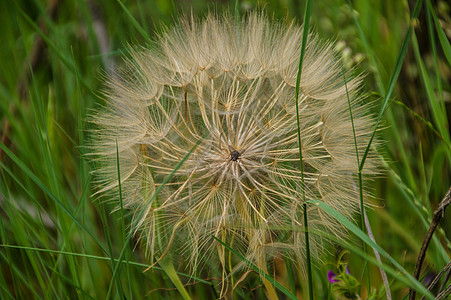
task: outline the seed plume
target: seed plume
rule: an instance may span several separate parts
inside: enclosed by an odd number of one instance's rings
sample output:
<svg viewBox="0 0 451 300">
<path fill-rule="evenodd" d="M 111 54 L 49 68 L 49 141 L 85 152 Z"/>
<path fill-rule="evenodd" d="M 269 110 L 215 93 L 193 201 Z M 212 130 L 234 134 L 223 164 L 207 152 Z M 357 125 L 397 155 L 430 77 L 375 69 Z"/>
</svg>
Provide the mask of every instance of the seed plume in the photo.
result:
<svg viewBox="0 0 451 300">
<path fill-rule="evenodd" d="M 256 265 L 263 267 L 274 257 L 286 255 L 303 265 L 305 255 L 301 182 L 296 116 L 295 91 L 303 29 L 294 23 L 285 24 L 255 13 L 240 20 L 227 16 L 210 15 L 202 20 L 187 18 L 177 26 L 167 30 L 157 38 L 153 49 L 133 48 L 119 73 L 107 80 L 105 91 L 106 106 L 91 117 L 97 128 L 92 135 L 91 152 L 98 162 L 96 172 L 100 192 L 119 205 L 118 184 L 120 174 L 123 206 L 133 217 L 131 231 L 143 239 L 152 261 L 164 255 L 180 256 L 187 260 L 193 273 L 208 263 L 217 263 L 225 270 L 230 270 L 228 250 L 213 237 L 220 239 Z M 355 190 L 354 176 L 358 169 L 352 124 L 354 123 L 358 151 L 362 156 L 374 125 L 373 119 L 366 114 L 360 90 L 361 77 L 346 75 L 347 81 L 345 86 L 342 66 L 330 43 L 320 41 L 314 33 L 309 33 L 300 84 L 299 113 L 306 200 L 320 199 L 350 219 L 359 208 L 359 197 Z M 309 229 L 324 231 L 342 238 L 344 229 L 332 218 L 314 206 L 308 206 Z M 313 256 L 319 256 L 323 251 L 323 237 L 310 234 Z M 363 174 L 376 174 L 377 161 L 370 151 Z M 352 107 L 353 123 L 350 116 L 348 97 Z M 232 270 L 238 270 L 244 265 L 237 263 Z"/>
</svg>

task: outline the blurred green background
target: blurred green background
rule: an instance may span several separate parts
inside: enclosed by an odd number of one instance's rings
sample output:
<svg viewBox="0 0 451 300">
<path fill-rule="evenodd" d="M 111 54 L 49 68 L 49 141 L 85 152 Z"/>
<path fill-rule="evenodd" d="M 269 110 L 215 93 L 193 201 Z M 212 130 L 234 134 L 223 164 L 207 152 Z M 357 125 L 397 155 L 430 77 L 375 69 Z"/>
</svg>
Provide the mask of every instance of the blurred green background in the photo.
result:
<svg viewBox="0 0 451 300">
<path fill-rule="evenodd" d="M 122 63 L 122 55 L 129 45 L 148 45 L 164 27 L 177 23 L 178 15 L 189 14 L 202 16 L 212 11 L 244 14 L 259 9 L 278 19 L 294 20 L 302 25 L 305 2 L 297 0 L 249 1 L 173 1 L 157 0 L 135 1 L 18 1 L 0 1 L 0 135 L 1 139 L 0 162 L 0 293 L 2 299 L 15 298 L 128 298 L 177 299 L 182 297 L 159 268 L 143 273 L 148 263 L 143 249 L 132 239 L 125 247 L 125 258 L 132 263 L 115 269 L 116 263 L 111 257 L 118 257 L 126 239 L 119 212 L 111 214 L 112 206 L 94 201 L 92 195 L 90 166 L 82 156 L 90 127 L 86 122 L 87 115 L 104 102 L 100 94 L 104 73 Z M 310 24 L 322 39 L 333 41 L 346 66 L 366 75 L 364 88 L 374 116 L 379 113 L 400 53 L 402 44 L 409 26 L 415 29 L 405 58 L 398 67 L 400 72 L 377 136 L 384 143 L 379 155 L 386 161 L 382 176 L 368 183 L 375 196 L 374 205 L 367 210 L 377 243 L 405 268 L 412 273 L 433 213 L 448 190 L 451 182 L 451 154 L 449 128 L 451 97 L 451 4 L 447 1 L 424 1 L 418 20 L 409 20 L 416 1 L 340 1 L 314 1 Z M 422 276 L 439 272 L 450 259 L 451 211 L 444 212 L 441 223 L 429 248 Z M 211 299 L 219 295 L 221 275 L 212 271 L 199 273 L 197 278 L 180 277 L 193 299 Z M 314 264 L 314 293 L 316 299 L 334 298 L 327 280 L 327 271 L 335 267 L 337 257 L 342 247 L 325 249 L 324 261 Z M 233 298 L 266 298 L 258 276 L 252 273 L 234 289 Z M 275 278 L 287 288 L 294 285 L 299 298 L 306 296 L 305 274 L 287 275 L 287 266 L 279 262 Z M 351 273 L 362 283 L 361 296 L 366 299 L 367 285 L 363 271 L 367 261 L 352 252 L 346 256 Z M 385 295 L 378 268 L 369 264 L 371 287 L 382 300 Z M 389 276 L 393 299 L 402 299 L 409 289 L 395 277 Z M 355 246 L 361 247 L 361 240 L 351 238 Z"/>
</svg>

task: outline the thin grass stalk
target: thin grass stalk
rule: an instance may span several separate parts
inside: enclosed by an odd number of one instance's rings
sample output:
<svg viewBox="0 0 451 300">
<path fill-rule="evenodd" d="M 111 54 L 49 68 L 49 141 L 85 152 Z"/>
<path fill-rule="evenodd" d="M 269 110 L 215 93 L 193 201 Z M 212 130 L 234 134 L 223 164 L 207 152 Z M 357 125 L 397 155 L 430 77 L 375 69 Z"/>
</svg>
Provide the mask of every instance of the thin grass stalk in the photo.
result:
<svg viewBox="0 0 451 300">
<path fill-rule="evenodd" d="M 370 64 L 374 69 L 376 73 L 374 73 L 379 91 L 381 95 L 386 95 L 386 93 L 379 68 L 374 56 L 374 52 L 372 48 L 369 44 L 366 36 L 362 29 L 358 20 L 356 14 L 352 14 L 353 19 L 356 27 L 358 31 L 369 60 Z M 387 116 L 391 124 L 393 133 L 394 132 L 400 154 L 404 163 L 405 168 L 409 177 L 410 182 L 414 182 L 410 165 L 407 162 L 409 161 L 406 154 L 399 135 L 399 131 L 397 130 L 397 126 L 391 111 L 389 111 Z M 348 5 L 353 9 L 352 1 L 348 0 Z"/>
<path fill-rule="evenodd" d="M 446 207 L 451 204 L 451 186 L 446 195 L 435 212 L 434 212 L 431 224 L 422 245 L 417 261 L 414 274 L 415 279 L 418 279 L 420 274 L 423 262 L 426 255 L 426 251 L 432 238 L 434 232 L 438 225 L 440 221 L 444 215 Z M 416 291 L 411 288 L 409 292 L 409 300 L 415 299 Z"/>
<path fill-rule="evenodd" d="M 430 1 L 428 1 L 427 4 L 430 10 L 430 12 L 434 20 L 435 25 L 436 29 L 442 49 L 449 64 L 451 65 L 451 44 L 448 39 L 433 9 L 432 5 Z"/>
<path fill-rule="evenodd" d="M 184 299 L 191 299 L 176 273 L 172 263 L 160 261 L 160 265 L 174 284 Z M 200 143 L 201 141 L 200 139 L 189 152 L 185 156 L 174 169 L 171 174 L 168 175 L 157 189 L 150 198 L 147 204 L 147 206 L 151 205 L 158 195 L 167 182 L 168 183 L 177 170 L 181 167 L 186 160 Z M 129 242 L 131 239 L 132 235 L 129 235 L 126 240 L 122 248 L 120 253 L 119 258 L 120 263 L 116 264 L 116 265 L 113 271 L 113 276 L 116 275 L 125 255 L 125 251 Z M 146 211 L 147 207 L 142 210 L 140 215 L 137 219 L 139 220 Z M 111 285 L 109 289 L 109 295 L 111 292 Z"/>
<path fill-rule="evenodd" d="M 436 300 L 447 299 L 445 298 L 451 294 L 451 285 L 448 285 L 446 289 L 440 292 L 437 296 Z"/>
<path fill-rule="evenodd" d="M 365 233 L 365 209 L 363 199 L 363 192 L 362 173 L 360 168 L 358 168 L 358 174 L 359 194 L 360 204 L 361 230 Z M 351 120 L 353 135 L 355 149 L 357 164 L 358 167 L 360 163 L 357 142 L 355 128 L 353 116 L 352 111 L 347 84 L 345 74 L 343 74 L 344 81 L 349 110 Z M 367 268 L 367 264 L 364 265 L 364 271 L 366 274 L 367 291 L 370 292 L 370 277 L 369 268 Z M 367 244 L 363 243 L 363 249 L 364 253 L 367 253 L 366 245 Z"/>
<path fill-rule="evenodd" d="M 77 226 L 90 236 L 92 239 L 99 247 L 104 253 L 109 253 L 106 249 L 94 235 L 82 224 L 80 222 L 57 198 L 31 170 L 8 148 L 0 141 L 0 147 L 9 158 L 33 181 L 44 193 L 48 195 L 50 199 L 55 202 L 56 205 L 61 208 L 63 212 L 69 216 Z"/>
<path fill-rule="evenodd" d="M 114 260 L 114 255 L 113 246 L 111 240 L 111 236 L 110 231 L 108 227 L 107 217 L 105 212 L 104 205 L 101 205 L 100 211 L 101 209 L 100 217 L 104 228 L 104 232 L 106 239 L 111 263 L 111 267 L 114 269 L 117 265 L 115 261 Z M 107 294 L 106 299 L 107 299 L 111 298 L 109 296 L 114 286 L 115 286 L 117 291 L 117 294 L 123 296 L 122 287 L 120 280 L 120 277 L 116 275 L 121 273 L 119 268 L 119 272 L 117 274 L 113 274 Z M 113 282 L 117 283 L 114 285 Z"/>
<path fill-rule="evenodd" d="M 21 246 L 17 245 L 10 245 L 0 244 L 0 247 L 11 249 L 19 249 L 23 250 L 55 254 L 66 255 L 77 257 L 82 257 L 82 258 L 99 260 L 104 261 L 108 261 L 111 259 L 108 257 L 104 257 L 95 255 L 65 251 L 48 249 L 32 247 Z M 176 272 L 180 276 L 185 277 L 207 285 L 212 285 L 212 283 L 206 280 L 181 272 Z M 127 262 L 122 261 L 120 263 L 125 263 L 129 265 L 134 266 L 146 268 L 150 267 L 150 265 L 131 261 Z M 158 270 L 163 271 L 163 269 L 159 267 L 155 266 L 154 269 Z M 119 258 L 115 258 L 114 261 L 116 262 L 120 262 Z"/>
<path fill-rule="evenodd" d="M 32 67 L 29 61 L 27 62 L 35 95 L 35 98 L 31 97 L 34 115 L 39 133 L 39 140 L 43 156 L 43 161 L 46 169 L 50 187 L 50 190 L 54 192 L 58 198 L 64 200 L 64 205 L 68 206 L 69 204 L 66 198 L 62 196 L 59 182 L 55 171 L 56 169 L 56 165 L 52 149 L 52 145 L 56 148 L 56 143 L 52 134 L 52 128 L 48 128 L 53 124 L 48 122 L 49 118 L 48 114 L 52 114 L 52 104 L 50 99 L 46 112 L 45 110 L 42 99 L 39 93 L 37 84 Z M 62 244 L 59 247 L 72 249 L 70 234 L 70 226 L 67 222 L 66 216 L 57 206 L 57 215 L 60 222 L 62 237 L 62 241 L 57 242 Z M 80 284 L 81 280 L 78 273 L 75 269 L 76 263 L 71 257 L 67 262 L 71 274 L 76 284 Z M 57 265 L 61 266 L 61 263 L 56 263 L 55 268 Z"/>
<path fill-rule="evenodd" d="M 417 280 L 399 263 L 392 257 L 381 247 L 375 242 L 366 234 L 362 231 L 354 224 L 330 206 L 322 201 L 317 199 L 318 200 L 309 200 L 308 202 L 313 204 L 323 210 L 342 224 L 349 230 L 354 233 L 357 237 L 379 252 L 383 256 L 389 260 L 402 274 L 402 276 L 397 276 L 398 280 L 399 280 L 405 283 L 419 291 L 425 295 L 427 299 L 434 299 L 433 295 Z M 377 265 L 379 265 L 378 261 L 371 257 L 367 257 L 369 261 L 375 261 Z M 345 247 L 351 249 L 356 248 L 349 244 Z M 391 270 L 387 266 L 381 265 L 385 270 Z M 337 239 L 332 237 L 332 241 Z M 396 274 L 394 271 L 392 274 Z"/>
<path fill-rule="evenodd" d="M 10 263 L 12 262 L 10 258 L 6 256 L 3 252 L 0 252 L 0 255 L 4 261 L 8 262 L 8 263 L 11 268 L 11 274 L 14 279 L 17 275 L 18 278 L 28 289 L 35 297 L 37 299 L 41 298 L 40 297 L 40 296 L 36 290 L 35 290 L 34 286 L 30 284 L 29 279 L 28 281 L 26 277 L 18 267 L 16 267 L 14 263 Z M 15 274 L 16 276 L 14 276 L 14 272 Z M 22 289 L 18 289 L 19 291 Z M 28 297 L 30 296 L 29 294 Z"/>
<path fill-rule="evenodd" d="M 33 111 L 39 133 L 38 135 L 41 148 L 43 155 L 43 160 L 48 178 L 50 187 L 50 190 L 54 192 L 58 198 L 64 200 L 64 205 L 68 206 L 69 204 L 66 198 L 62 196 L 59 181 L 55 170 L 57 169 L 55 160 L 54 159 L 53 151 L 56 147 L 56 143 L 52 134 L 52 124 L 49 120 L 49 114 L 53 114 L 52 107 L 51 96 L 49 96 L 50 100 L 48 102 L 47 110 L 45 110 L 44 104 L 39 92 L 34 72 L 29 59 L 27 59 L 27 64 L 30 71 L 30 75 L 35 96 L 30 98 L 32 102 Z M 62 237 L 62 241 L 57 242 L 62 244 L 59 246 L 63 248 L 67 247 L 72 251 L 72 246 L 70 242 L 70 226 L 67 221 L 65 214 L 57 207 L 57 215 L 60 222 Z M 72 278 L 78 285 L 81 281 L 79 274 L 75 269 L 76 264 L 72 258 L 67 261 Z M 63 216 L 60 218 L 60 213 Z M 30 53 L 26 55 L 29 57 Z"/>
<path fill-rule="evenodd" d="M 429 225 L 431 220 L 427 221 L 428 217 L 423 214 L 422 204 L 415 197 L 414 193 L 402 180 L 398 174 L 388 167 L 388 163 L 384 160 L 382 160 L 384 166 L 389 172 L 392 178 L 397 185 L 401 193 L 406 200 L 410 207 L 415 213 L 418 217 L 425 229 L 429 229 Z M 437 250 L 438 248 L 440 253 L 442 257 L 444 262 L 448 261 L 449 257 L 444 247 L 440 242 L 437 236 L 433 236 L 432 241 Z"/>
<path fill-rule="evenodd" d="M 410 22 L 409 26 L 396 62 L 395 67 L 388 86 L 387 92 L 385 95 L 382 106 L 373 131 L 361 161 L 359 163 L 359 189 L 362 190 L 361 181 L 361 171 L 363 170 L 366 159 L 380 122 L 385 111 L 387 107 L 392 93 L 393 93 L 396 82 L 401 70 L 408 46 L 410 42 L 413 32 L 412 22 Z M 422 0 L 417 0 L 411 19 L 412 20 L 418 18 L 419 13 L 421 9 Z M 367 285 L 368 291 L 369 293 L 369 271 L 367 271 L 367 276 L 368 280 Z M 364 226 L 364 214 L 362 209 L 362 226 Z M 361 200 L 362 203 L 362 197 Z"/>
<path fill-rule="evenodd" d="M 396 100 L 395 100 L 391 103 L 398 105 L 409 112 L 411 115 L 419 120 L 426 126 L 441 140 L 446 143 L 444 139 L 434 126 L 433 127 L 432 123 L 426 120 L 419 114 L 413 110 L 404 103 L 400 101 Z"/>
<path fill-rule="evenodd" d="M 442 84 L 439 70 L 438 61 L 438 57 L 436 44 L 436 40 L 433 28 L 432 18 L 431 5 L 430 0 L 427 0 L 425 6 L 427 22 L 428 35 L 430 38 L 430 42 L 433 55 L 434 66 L 435 76 L 438 92 L 438 95 L 440 99 L 440 103 L 441 109 L 442 111 L 446 111 L 446 109 L 444 101 Z"/>
<path fill-rule="evenodd" d="M 134 26 L 138 31 L 146 40 L 146 41 L 150 41 L 151 39 L 147 32 L 139 23 L 133 16 L 132 14 L 127 8 L 122 1 L 118 0 L 117 1 L 117 2 L 125 13 Z"/>
<path fill-rule="evenodd" d="M 451 284 L 449 285 L 445 288 L 446 283 L 447 283 L 451 276 L 451 272 L 449 269 L 445 277 L 444 278 L 442 283 L 439 289 L 440 292 L 439 293 L 437 296 L 437 299 L 443 295 L 443 297 L 444 297 L 448 296 L 451 292 Z"/>
<path fill-rule="evenodd" d="M 49 37 L 45 35 L 39 27 L 33 21 L 21 8 L 17 6 L 18 10 L 23 17 L 36 31 L 42 38 L 45 42 L 54 52 L 61 60 L 64 65 L 69 69 L 71 73 L 73 73 L 86 89 L 86 91 L 92 95 L 92 96 L 97 97 L 93 90 L 83 76 L 80 76 L 74 63 L 72 62 L 66 57 L 62 55 L 62 51 L 53 43 Z"/>
<path fill-rule="evenodd" d="M 324 237 L 331 241 L 336 243 L 349 251 L 358 255 L 363 258 L 368 258 L 365 264 L 369 262 L 378 267 L 381 268 L 406 286 L 418 288 L 422 287 L 420 290 L 426 295 L 427 299 L 434 299 L 433 295 L 427 291 L 427 289 L 423 286 L 418 281 L 414 280 L 412 276 L 399 264 L 396 265 L 396 261 L 385 252 L 381 252 L 384 257 L 391 261 L 394 261 L 397 269 L 393 269 L 390 265 L 380 263 L 379 261 L 371 256 L 367 256 L 362 250 L 353 243 L 348 242 L 341 240 L 335 236 L 316 230 L 311 230 L 311 234 L 316 234 L 320 236 Z M 371 241 L 371 247 L 380 247 L 356 226 L 353 223 L 354 227 L 349 230 L 353 232 L 359 237 L 362 236 L 366 237 L 366 241 Z M 340 221 L 342 216 L 337 215 L 337 220 Z M 311 199 L 311 203 L 315 203 L 315 201 Z M 408 295 L 407 295 L 402 299 L 407 299 Z M 406 276 L 402 274 L 409 274 Z M 330 208 L 332 211 L 334 209 Z M 321 205 L 320 203 L 317 204 Z"/>
<path fill-rule="evenodd" d="M 8 215 L 11 220 L 11 225 L 13 229 L 14 236 L 14 240 L 29 244 L 30 242 L 30 236 L 23 231 L 22 228 L 29 228 L 31 227 L 29 223 L 15 205 L 7 200 L 2 210 Z M 45 272 L 44 274 L 38 273 L 43 266 L 38 255 L 27 254 L 26 256 L 33 271 L 36 272 L 35 281 L 42 289 L 44 295 L 51 295 L 51 289 L 54 290 L 53 286 L 47 286 L 45 282 L 49 282 L 54 278 Z M 11 277 L 12 285 L 15 291 L 21 290 L 20 281 L 14 273 L 14 264 L 17 263 L 17 259 L 12 258 L 13 254 L 8 249 L 5 254 L 2 254 L 7 264 L 13 268 L 8 272 L 4 273 Z M 0 169 L 1 177 L 5 178 L 4 171 L 15 180 L 31 199 L 36 200 L 28 189 L 27 190 L 19 180 L 5 165 L 0 162 Z M 12 197 L 10 188 L 6 185 L 1 184 L 0 187 L 0 191 L 5 200 Z M 4 221 L 0 221 L 0 226 L 1 238 L 4 243 L 8 243 L 9 239 L 5 230 Z M 33 233 L 31 240 L 34 240 L 36 236 L 39 240 L 39 235 L 35 230 L 31 229 Z"/>
<path fill-rule="evenodd" d="M 359 171 L 363 170 L 364 165 L 380 122 L 385 111 L 387 107 L 391 96 L 393 92 L 402 67 L 405 56 L 406 55 L 408 46 L 412 37 L 413 31 L 412 22 L 410 22 L 409 27 L 406 34 L 402 44 L 401 49 L 396 62 L 388 87 L 387 92 L 384 97 L 383 103 L 377 119 L 376 124 L 365 151 L 359 166 Z M 413 20 L 418 18 L 423 0 L 417 0 L 411 19 Z"/>
<path fill-rule="evenodd" d="M 376 80 L 379 91 L 381 94 L 385 94 L 385 91 L 384 86 L 382 82 L 381 76 L 374 56 L 374 52 L 372 48 L 370 46 L 367 38 L 361 27 L 357 17 L 357 14 L 352 14 L 352 16 L 353 20 L 358 32 L 359 32 L 359 36 L 365 49 L 370 65 L 374 67 Z M 351 0 L 347 0 L 348 4 L 353 11 L 354 9 L 353 5 L 351 1 Z"/>
<path fill-rule="evenodd" d="M 299 105 L 299 93 L 300 83 L 302 71 L 303 62 L 308 34 L 309 30 L 309 24 L 312 6 L 313 1 L 308 0 L 306 4 L 303 27 L 302 45 L 301 46 L 300 57 L 296 83 L 295 102 L 296 106 L 297 131 L 299 150 L 299 155 L 301 178 L 301 189 L 303 205 L 303 209 L 305 233 L 306 261 L 308 281 L 309 299 L 313 300 L 313 284 L 312 277 L 311 258 L 309 240 L 308 229 L 308 225 L 307 206 L 305 196 L 305 187 L 303 167 L 302 147 L 301 138 L 300 126 Z"/>
<path fill-rule="evenodd" d="M 392 299 L 389 281 L 385 272 L 382 267 L 378 267 L 381 274 L 381 277 L 384 284 L 387 300 L 391 300 Z M 363 211 L 364 217 L 364 219 L 367 230 L 368 235 L 371 240 L 376 243 L 376 241 L 370 225 L 368 217 L 365 210 Z M 374 248 L 373 247 L 373 251 L 375 255 L 376 259 L 379 263 L 381 266 L 382 262 L 381 257 L 378 251 Z M 368 293 L 369 295 L 369 290 Z"/>
<path fill-rule="evenodd" d="M 449 148 L 450 141 L 449 132 L 447 129 L 447 124 L 448 122 L 446 114 L 446 110 L 442 110 L 442 107 L 438 98 L 437 100 L 436 94 L 433 87 L 422 58 L 419 48 L 418 42 L 415 33 L 412 40 L 415 57 L 417 61 L 420 68 L 418 73 L 421 75 L 422 79 L 430 105 L 433 119 L 437 128 L 448 147 Z"/>
<path fill-rule="evenodd" d="M 126 237 L 125 232 L 124 211 L 123 203 L 122 186 L 120 172 L 119 153 L 118 144 L 116 139 L 116 161 L 117 167 L 118 185 L 119 199 L 120 203 L 121 223 L 121 230 L 122 240 L 125 245 Z M 131 293 L 131 288 L 130 283 L 131 285 L 130 271 L 128 265 L 129 264 L 126 264 L 126 268 L 127 280 L 129 284 L 129 288 Z M 128 261 L 128 254 L 126 257 L 127 263 Z"/>
<path fill-rule="evenodd" d="M 435 277 L 431 283 L 427 287 L 430 292 L 439 281 L 445 273 L 445 272 L 448 274 L 446 274 L 438 291 L 443 290 L 444 286 L 447 282 L 449 278 L 450 274 L 451 266 L 451 260 Z M 422 300 L 425 298 L 423 296 Z"/>
</svg>

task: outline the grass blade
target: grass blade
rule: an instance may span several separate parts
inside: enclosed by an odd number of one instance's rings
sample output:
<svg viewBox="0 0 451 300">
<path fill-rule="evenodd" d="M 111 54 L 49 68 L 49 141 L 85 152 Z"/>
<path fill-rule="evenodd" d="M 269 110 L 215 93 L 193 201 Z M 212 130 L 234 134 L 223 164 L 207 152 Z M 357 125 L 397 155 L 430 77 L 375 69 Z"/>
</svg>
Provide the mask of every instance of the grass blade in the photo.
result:
<svg viewBox="0 0 451 300">
<path fill-rule="evenodd" d="M 148 34 L 142 27 L 138 22 L 133 16 L 124 4 L 119 0 L 117 0 L 118 3 L 121 7 L 127 16 L 134 26 L 138 31 L 146 40 L 146 41 L 150 41 L 150 38 Z"/>
<path fill-rule="evenodd" d="M 451 45 L 444 31 L 439 22 L 436 14 L 435 13 L 431 3 L 430 0 L 427 0 L 427 4 L 429 8 L 429 10 L 433 18 L 439 39 L 441 45 L 446 58 L 450 66 L 451 66 Z"/>
<path fill-rule="evenodd" d="M 48 249 L 32 247 L 28 247 L 15 245 L 10 245 L 0 244 L 0 247 L 6 248 L 26 250 L 27 251 L 33 251 L 49 253 L 55 254 L 68 255 L 77 257 L 81 257 L 89 259 L 93 259 L 106 261 L 110 261 L 112 259 L 109 257 L 104 257 L 95 255 L 80 253 L 64 251 Z M 211 285 L 211 282 L 202 279 L 182 272 L 177 272 L 178 275 L 185 277 L 189 279 L 193 279 L 199 282 L 204 284 Z M 114 261 L 118 263 L 119 262 L 128 264 L 134 266 L 146 268 L 150 267 L 150 265 L 131 261 L 125 262 L 121 261 L 117 258 L 114 258 Z M 155 266 L 154 268 L 158 270 L 163 271 L 163 269 L 159 267 Z"/>
<path fill-rule="evenodd" d="M 308 281 L 309 299 L 313 300 L 313 286 L 311 264 L 311 258 L 309 241 L 308 230 L 308 223 L 307 206 L 305 196 L 305 187 L 304 176 L 303 163 L 302 150 L 301 135 L 300 126 L 299 105 L 299 101 L 300 79 L 301 81 L 303 63 L 305 52 L 309 29 L 310 18 L 312 7 L 313 1 L 307 0 L 305 9 L 304 18 L 303 29 L 302 42 L 300 54 L 299 64 L 296 82 L 295 98 L 296 108 L 297 132 L 299 152 L 299 157 L 301 177 L 301 187 L 303 206 L 303 215 L 305 230 L 306 256 L 306 261 Z"/>
<path fill-rule="evenodd" d="M 244 262 L 253 270 L 270 282 L 290 299 L 297 300 L 298 298 L 273 278 L 269 275 L 264 272 L 263 272 L 254 264 L 248 260 L 240 254 L 227 244 L 222 241 L 216 237 L 214 235 L 213 237 L 214 239 L 218 241 L 218 242 Z"/>
<path fill-rule="evenodd" d="M 333 217 L 353 233 L 360 239 L 368 245 L 375 249 L 383 256 L 387 259 L 400 271 L 406 276 L 411 286 L 424 295 L 428 299 L 434 299 L 434 296 L 419 282 L 407 271 L 394 259 L 382 248 L 376 243 L 369 238 L 369 236 L 362 231 L 354 224 L 327 204 L 319 200 L 309 200 L 308 202 L 317 206 L 326 212 Z"/>
<path fill-rule="evenodd" d="M 447 127 L 448 122 L 446 112 L 442 111 L 441 107 L 437 98 L 430 78 L 428 74 L 421 55 L 419 48 L 418 42 L 415 35 L 413 35 L 413 46 L 415 57 L 417 61 L 420 68 L 419 73 L 422 79 L 430 105 L 432 109 L 432 115 L 441 136 L 449 148 L 450 139 L 449 135 L 449 131 Z"/>
<path fill-rule="evenodd" d="M 378 117 L 376 124 L 361 161 L 358 169 L 363 170 L 364 165 L 370 149 L 372 142 L 373 141 L 380 122 L 389 102 L 389 100 L 393 92 L 402 67 L 413 32 L 412 21 L 410 24 L 402 44 L 401 49 L 396 62 L 388 87 L 387 91 L 384 97 L 383 103 L 380 111 Z M 417 0 L 415 6 L 414 11 L 411 18 L 412 20 L 418 18 L 423 0 Z"/>
<path fill-rule="evenodd" d="M 0 147 L 16 164 L 35 184 L 39 186 L 44 193 L 51 199 L 54 201 L 56 205 L 62 209 L 62 211 L 66 213 L 73 221 L 79 227 L 90 236 L 93 240 L 99 247 L 104 253 L 108 253 L 106 249 L 94 235 L 82 224 L 78 220 L 69 210 L 69 209 L 64 206 L 50 191 L 34 173 L 13 153 L 0 141 Z"/>
</svg>

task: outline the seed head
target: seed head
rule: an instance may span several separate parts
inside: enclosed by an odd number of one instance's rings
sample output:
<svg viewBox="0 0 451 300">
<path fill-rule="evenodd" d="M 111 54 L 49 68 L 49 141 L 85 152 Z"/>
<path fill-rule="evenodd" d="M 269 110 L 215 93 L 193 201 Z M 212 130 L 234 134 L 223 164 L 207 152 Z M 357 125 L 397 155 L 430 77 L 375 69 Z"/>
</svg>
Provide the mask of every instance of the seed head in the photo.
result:
<svg viewBox="0 0 451 300">
<path fill-rule="evenodd" d="M 98 128 L 92 138 L 92 152 L 98 160 L 97 176 L 101 193 L 107 192 L 108 197 L 119 205 L 118 184 L 120 173 L 123 207 L 133 215 L 131 231 L 143 238 L 151 258 L 178 253 L 189 262 L 193 272 L 207 260 L 219 262 L 224 269 L 229 269 L 227 250 L 214 237 L 220 239 L 255 264 L 262 266 L 276 256 L 287 255 L 302 265 L 304 260 L 303 203 L 297 129 L 295 91 L 303 29 L 293 23 L 286 25 L 269 19 L 259 14 L 252 14 L 239 21 L 230 17 L 209 16 L 201 21 L 190 18 L 159 36 L 152 49 L 132 49 L 121 73 L 108 80 L 105 92 L 107 105 L 91 118 Z M 354 77 L 345 84 L 342 67 L 330 44 L 319 41 L 312 32 L 308 39 L 300 84 L 299 109 L 305 192 L 305 200 L 321 199 L 349 219 L 358 209 L 359 197 L 355 190 L 354 175 L 358 168 L 348 97 L 351 104 L 358 151 L 362 155 L 374 124 L 372 118 L 366 115 L 359 91 L 360 77 Z M 343 228 L 332 218 L 312 205 L 308 207 L 309 228 L 343 237 Z M 313 255 L 322 253 L 322 237 L 310 234 Z M 363 173 L 376 174 L 376 161 L 370 151 Z"/>
</svg>

